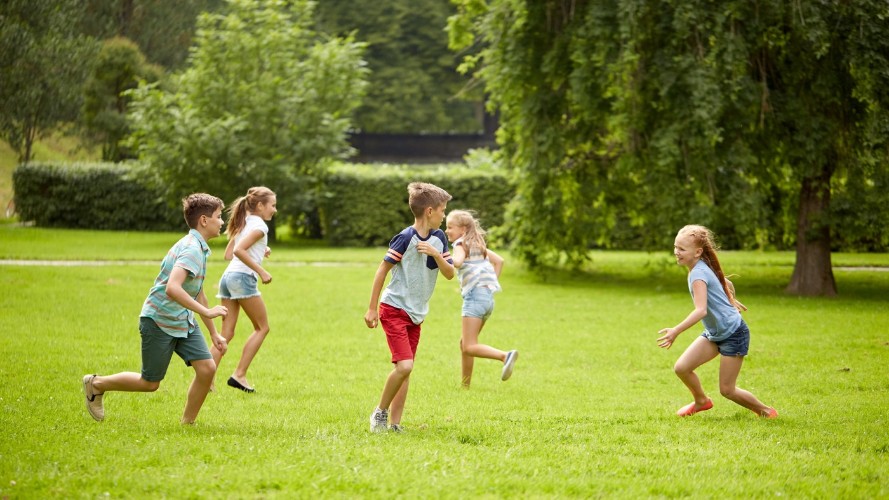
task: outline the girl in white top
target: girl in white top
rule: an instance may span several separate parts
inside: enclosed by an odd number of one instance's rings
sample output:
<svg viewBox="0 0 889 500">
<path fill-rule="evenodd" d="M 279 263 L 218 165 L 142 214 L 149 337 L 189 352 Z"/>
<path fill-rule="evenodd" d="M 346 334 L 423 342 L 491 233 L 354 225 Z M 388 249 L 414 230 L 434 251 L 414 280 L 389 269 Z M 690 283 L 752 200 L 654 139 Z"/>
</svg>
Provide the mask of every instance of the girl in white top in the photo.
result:
<svg viewBox="0 0 889 500">
<path fill-rule="evenodd" d="M 452 257 L 461 285 L 461 294 L 463 298 L 462 317 L 462 334 L 460 343 L 462 356 L 462 386 L 469 389 L 475 357 L 501 360 L 503 364 L 501 380 L 509 380 L 518 356 L 517 349 L 506 352 L 478 343 L 478 338 L 485 323 L 492 313 L 494 305 L 493 294 L 501 290 L 498 278 L 504 262 L 503 258 L 486 247 L 485 232 L 471 212 L 463 210 L 453 210 L 447 217 L 446 235 L 453 246 Z"/>
<path fill-rule="evenodd" d="M 252 322 L 254 330 L 245 343 L 237 368 L 228 380 L 227 385 L 252 394 L 255 390 L 247 381 L 246 372 L 270 330 L 266 307 L 257 286 L 257 280 L 269 285 L 273 278 L 262 266 L 263 259 L 269 255 L 267 222 L 277 213 L 275 193 L 266 187 L 251 187 L 245 196 L 240 197 L 231 205 L 226 233 L 230 240 L 225 251 L 225 259 L 231 261 L 220 281 L 218 297 L 230 313 L 223 320 L 221 334 L 229 343 L 233 337 L 241 307 Z M 213 348 L 211 352 L 218 369 L 223 353 Z"/>
</svg>

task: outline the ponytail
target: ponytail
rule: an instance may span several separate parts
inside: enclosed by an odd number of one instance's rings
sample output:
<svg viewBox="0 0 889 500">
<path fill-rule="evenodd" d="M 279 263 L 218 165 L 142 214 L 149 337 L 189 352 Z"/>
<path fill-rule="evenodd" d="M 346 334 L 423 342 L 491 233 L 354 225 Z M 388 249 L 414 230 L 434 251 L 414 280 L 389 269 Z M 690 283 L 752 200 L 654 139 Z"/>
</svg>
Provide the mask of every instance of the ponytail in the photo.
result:
<svg viewBox="0 0 889 500">
<path fill-rule="evenodd" d="M 239 234 L 246 224 L 246 217 L 248 212 L 255 212 L 259 202 L 267 203 L 270 197 L 276 194 L 268 188 L 261 186 L 250 188 L 245 196 L 238 197 L 229 208 L 229 217 L 227 227 L 225 232 L 230 240 Z"/>
<path fill-rule="evenodd" d="M 730 303 L 739 311 L 747 310 L 736 298 L 734 287 L 726 277 L 717 256 L 718 246 L 716 245 L 713 233 L 707 227 L 696 225 L 689 225 L 682 228 L 679 233 L 691 235 L 696 244 L 702 249 L 702 253 L 701 258 L 714 273 L 722 285 L 724 291 Z"/>
</svg>

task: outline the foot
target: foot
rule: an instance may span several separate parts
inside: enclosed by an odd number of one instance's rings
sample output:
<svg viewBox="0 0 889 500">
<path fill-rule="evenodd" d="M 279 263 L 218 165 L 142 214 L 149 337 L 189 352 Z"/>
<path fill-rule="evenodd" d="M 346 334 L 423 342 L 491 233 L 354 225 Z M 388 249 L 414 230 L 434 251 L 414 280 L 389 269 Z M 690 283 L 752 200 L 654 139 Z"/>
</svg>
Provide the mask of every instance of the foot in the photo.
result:
<svg viewBox="0 0 889 500">
<path fill-rule="evenodd" d="M 388 427 L 388 410 L 378 408 L 373 411 L 370 417 L 370 432 L 383 432 L 387 431 Z"/>
<path fill-rule="evenodd" d="M 713 406 L 712 400 L 708 399 L 704 404 L 699 406 L 694 402 L 690 403 L 690 404 L 683 407 L 677 411 L 677 415 L 681 417 L 687 417 L 699 412 L 705 411 L 711 409 Z"/>
<path fill-rule="evenodd" d="M 104 419 L 103 394 L 96 394 L 92 385 L 93 379 L 98 375 L 92 374 L 93 375 L 88 374 L 83 377 L 82 382 L 86 406 L 89 413 L 96 421 L 101 421 Z"/>
<path fill-rule="evenodd" d="M 776 409 L 770 407 L 760 413 L 760 416 L 767 419 L 774 419 L 778 418 L 778 413 Z"/>
<path fill-rule="evenodd" d="M 389 426 L 389 431 L 392 432 L 396 433 L 400 433 L 404 432 L 404 428 L 399 424 L 393 424 Z"/>
<path fill-rule="evenodd" d="M 506 381 L 511 377 L 514 367 L 514 366 L 519 354 L 517 350 L 512 350 L 507 353 L 506 357 L 502 371 L 501 378 L 502 381 Z"/>
<path fill-rule="evenodd" d="M 254 393 L 255 389 L 251 387 L 245 385 L 241 383 L 233 377 L 230 377 L 227 382 L 228 386 L 241 390 L 248 393 Z"/>
</svg>

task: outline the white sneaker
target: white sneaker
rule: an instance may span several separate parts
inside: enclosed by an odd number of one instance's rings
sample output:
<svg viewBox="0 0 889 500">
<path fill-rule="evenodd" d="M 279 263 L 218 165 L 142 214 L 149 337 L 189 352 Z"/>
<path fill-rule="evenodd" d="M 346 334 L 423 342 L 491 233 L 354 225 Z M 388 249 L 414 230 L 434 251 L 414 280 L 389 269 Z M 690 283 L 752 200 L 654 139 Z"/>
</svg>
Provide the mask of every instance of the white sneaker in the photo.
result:
<svg viewBox="0 0 889 500">
<path fill-rule="evenodd" d="M 400 433 L 404 432 L 404 428 L 399 424 L 393 424 L 389 427 L 389 431 L 392 432 L 396 433 Z"/>
<path fill-rule="evenodd" d="M 388 429 L 388 410 L 378 408 L 373 411 L 370 417 L 370 432 L 386 432 Z"/>
<path fill-rule="evenodd" d="M 517 350 L 510 350 L 507 354 L 502 371 L 501 380 L 504 381 L 508 380 L 511 376 L 514 368 L 514 366 L 519 354 Z"/>
<path fill-rule="evenodd" d="M 103 395 L 94 393 L 92 385 L 92 381 L 97 376 L 88 374 L 84 376 L 82 380 L 86 406 L 89 413 L 96 421 L 102 421 L 104 418 Z"/>
</svg>

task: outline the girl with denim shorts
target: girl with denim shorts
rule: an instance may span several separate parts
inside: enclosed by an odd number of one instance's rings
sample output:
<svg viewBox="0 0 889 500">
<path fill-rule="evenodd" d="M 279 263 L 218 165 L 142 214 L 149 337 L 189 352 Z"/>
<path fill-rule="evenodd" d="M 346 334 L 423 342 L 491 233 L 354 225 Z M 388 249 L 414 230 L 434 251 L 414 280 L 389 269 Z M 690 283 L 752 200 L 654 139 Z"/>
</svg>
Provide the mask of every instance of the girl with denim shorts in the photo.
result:
<svg viewBox="0 0 889 500">
<path fill-rule="evenodd" d="M 230 208 L 228 226 L 226 230 L 229 239 L 224 258 L 231 261 L 220 280 L 218 297 L 230 313 L 223 319 L 221 335 L 230 343 L 234 335 L 240 309 L 244 310 L 255 329 L 245 343 L 239 363 L 227 382 L 228 386 L 250 393 L 256 391 L 247 381 L 246 372 L 270 330 L 266 307 L 258 289 L 258 281 L 268 285 L 272 280 L 272 276 L 262 266 L 263 259 L 269 255 L 267 222 L 277 213 L 275 193 L 266 187 L 251 187 L 245 196 L 239 197 Z M 217 369 L 224 353 L 211 349 Z"/>
<path fill-rule="evenodd" d="M 674 253 L 678 264 L 689 268 L 688 284 L 695 308 L 684 320 L 675 327 L 661 329 L 658 346 L 669 349 L 678 335 L 700 321 L 704 324 L 705 332 L 693 341 L 675 364 L 674 371 L 692 393 L 695 401 L 677 410 L 677 416 L 684 417 L 713 408 L 713 402 L 706 394 L 694 370 L 721 354 L 719 377 L 720 392 L 723 396 L 765 418 L 777 418 L 778 412 L 760 401 L 751 393 L 736 386 L 736 381 L 748 350 L 750 335 L 748 327 L 739 313 L 748 309 L 736 299 L 733 284 L 725 277 L 717 256 L 713 233 L 704 226 L 688 225 L 679 230 L 674 243 Z"/>
<path fill-rule="evenodd" d="M 453 210 L 447 217 L 447 227 L 446 232 L 448 239 L 453 245 L 452 255 L 461 285 L 461 294 L 463 298 L 462 315 L 462 332 L 460 344 L 462 356 L 462 386 L 469 389 L 475 357 L 501 360 L 502 364 L 501 381 L 509 380 L 518 356 L 517 349 L 506 352 L 478 343 L 478 338 L 483 327 L 493 311 L 494 303 L 493 294 L 501 290 L 498 278 L 504 262 L 502 257 L 486 247 L 485 232 L 472 213 L 464 210 Z"/>
</svg>

